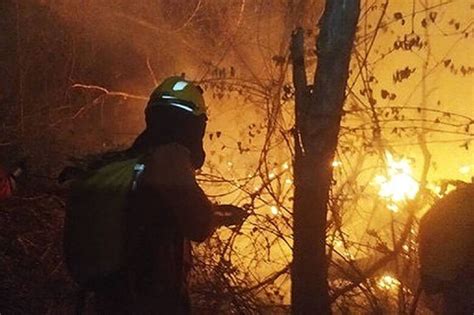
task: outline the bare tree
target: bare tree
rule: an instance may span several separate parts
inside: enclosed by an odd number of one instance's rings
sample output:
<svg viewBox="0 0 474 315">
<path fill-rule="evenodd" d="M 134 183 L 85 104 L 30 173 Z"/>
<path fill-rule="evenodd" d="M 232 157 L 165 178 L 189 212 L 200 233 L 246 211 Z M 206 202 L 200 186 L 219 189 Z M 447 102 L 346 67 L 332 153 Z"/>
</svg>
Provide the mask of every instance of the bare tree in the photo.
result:
<svg viewBox="0 0 474 315">
<path fill-rule="evenodd" d="M 348 69 L 361 3 L 357 0 L 327 1 L 324 13 L 320 23 L 321 30 L 317 43 L 318 64 L 313 86 L 308 88 L 304 60 L 303 30 L 299 29 L 294 33 L 292 46 L 293 74 L 296 102 L 295 158 L 294 165 L 295 186 L 294 209 L 294 235 L 292 275 L 292 314 L 331 314 L 327 280 L 328 269 L 325 250 L 328 201 L 333 172 L 331 165 L 337 145 L 348 74 Z"/>
</svg>

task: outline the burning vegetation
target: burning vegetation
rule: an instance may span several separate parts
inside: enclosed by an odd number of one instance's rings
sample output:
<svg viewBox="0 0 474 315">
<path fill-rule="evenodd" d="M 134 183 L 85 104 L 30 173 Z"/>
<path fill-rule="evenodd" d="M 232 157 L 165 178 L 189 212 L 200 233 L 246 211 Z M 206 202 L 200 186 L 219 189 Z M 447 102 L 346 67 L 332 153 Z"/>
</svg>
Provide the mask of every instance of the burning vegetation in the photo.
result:
<svg viewBox="0 0 474 315">
<path fill-rule="evenodd" d="M 313 268 L 325 275 L 327 301 L 334 314 L 429 314 L 440 307 L 437 301 L 424 293 L 420 284 L 418 231 L 421 217 L 449 192 L 469 182 L 474 175 L 472 81 L 473 5 L 464 1 L 362 1 L 345 85 L 344 81 L 335 151 L 312 164 L 297 164 L 298 156 L 313 152 L 311 139 L 322 138 L 321 147 L 328 145 L 312 124 L 300 121 L 294 106 L 308 95 L 314 101 L 317 88 L 312 79 L 299 83 L 293 72 L 301 65 L 295 56 L 299 51 L 305 66 L 299 76 L 317 79 L 316 68 L 321 72 L 324 48 L 316 42 L 322 31 L 317 25 L 326 3 L 316 0 L 288 1 L 244 0 L 223 1 L 117 0 L 104 1 L 2 1 L 0 9 L 0 69 L 0 163 L 5 168 L 26 157 L 28 170 L 16 182 L 18 189 L 11 199 L 0 203 L 0 314 L 66 314 L 74 311 L 80 290 L 67 275 L 62 258 L 62 230 L 67 189 L 56 181 L 59 172 L 73 160 L 129 147 L 144 127 L 144 107 L 153 88 L 166 77 L 180 74 L 202 86 L 210 117 L 205 138 L 206 162 L 196 177 L 212 202 L 239 205 L 251 214 L 242 225 L 219 229 L 209 240 L 193 247 L 194 265 L 190 285 L 193 307 L 198 314 L 290 314 L 295 237 L 295 188 L 307 177 L 318 180 L 329 173 L 325 220 L 320 228 L 323 238 L 324 263 Z M 320 124 L 324 114 L 300 111 Z M 301 125 L 315 133 L 301 134 Z M 86 311 L 93 312 L 91 297 Z M 297 253 L 304 258 L 312 252 Z"/>
</svg>

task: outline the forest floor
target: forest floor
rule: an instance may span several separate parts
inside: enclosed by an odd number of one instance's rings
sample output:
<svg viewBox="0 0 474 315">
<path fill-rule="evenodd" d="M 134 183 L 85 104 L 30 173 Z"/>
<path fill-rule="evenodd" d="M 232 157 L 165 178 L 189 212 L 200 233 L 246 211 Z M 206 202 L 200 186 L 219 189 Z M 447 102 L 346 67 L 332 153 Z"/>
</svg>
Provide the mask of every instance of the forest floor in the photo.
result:
<svg viewBox="0 0 474 315">
<path fill-rule="evenodd" d="M 26 192 L 0 203 L 0 280 L 0 314 L 71 314 L 74 307 L 78 289 L 67 273 L 62 256 L 62 229 L 65 210 L 65 192 L 48 193 L 36 190 Z"/>
</svg>

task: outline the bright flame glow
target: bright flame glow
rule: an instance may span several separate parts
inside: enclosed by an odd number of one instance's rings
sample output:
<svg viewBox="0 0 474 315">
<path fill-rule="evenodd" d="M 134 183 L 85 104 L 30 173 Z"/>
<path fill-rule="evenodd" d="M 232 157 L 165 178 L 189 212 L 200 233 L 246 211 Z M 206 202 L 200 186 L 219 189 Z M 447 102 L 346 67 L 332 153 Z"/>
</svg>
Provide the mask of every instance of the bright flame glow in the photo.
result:
<svg viewBox="0 0 474 315">
<path fill-rule="evenodd" d="M 337 168 L 335 167 L 340 167 L 342 164 L 342 162 L 337 160 L 334 160 L 332 163 L 332 167 Z"/>
<path fill-rule="evenodd" d="M 402 246 L 403 251 L 405 252 L 409 252 L 410 248 L 409 246 L 405 244 L 405 245 Z"/>
<path fill-rule="evenodd" d="M 441 196 L 442 189 L 441 186 L 431 183 L 428 183 L 427 188 L 437 195 L 440 196 Z"/>
<path fill-rule="evenodd" d="M 401 284 L 399 280 L 394 277 L 390 275 L 386 274 L 379 278 L 377 282 L 377 286 L 381 289 L 386 290 L 393 290 L 397 289 L 400 285 Z"/>
<path fill-rule="evenodd" d="M 379 196 L 391 202 L 388 206 L 389 210 L 396 212 L 398 209 L 397 203 L 409 199 L 414 199 L 419 189 L 419 184 L 411 177 L 412 171 L 409 161 L 404 159 L 396 161 L 390 153 L 386 151 L 387 167 L 388 165 L 387 176 L 379 175 L 375 177 L 375 183 L 380 187 L 379 192 Z"/>
<path fill-rule="evenodd" d="M 279 212 L 277 207 L 276 206 L 272 206 L 270 209 L 273 215 L 277 215 Z"/>
<path fill-rule="evenodd" d="M 398 212 L 399 208 L 396 204 L 392 203 L 390 203 L 387 205 L 387 209 L 393 212 Z"/>
<path fill-rule="evenodd" d="M 459 172 L 464 175 L 468 175 L 471 171 L 471 165 L 464 165 L 459 168 Z"/>
</svg>

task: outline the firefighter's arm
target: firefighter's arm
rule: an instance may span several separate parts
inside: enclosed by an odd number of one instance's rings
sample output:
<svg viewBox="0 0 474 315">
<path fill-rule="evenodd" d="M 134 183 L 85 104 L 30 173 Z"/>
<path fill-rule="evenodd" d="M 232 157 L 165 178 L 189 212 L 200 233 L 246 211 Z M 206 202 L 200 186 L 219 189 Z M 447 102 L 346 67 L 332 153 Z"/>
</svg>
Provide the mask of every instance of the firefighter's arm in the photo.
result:
<svg viewBox="0 0 474 315">
<path fill-rule="evenodd" d="M 248 211 L 242 208 L 232 205 L 228 204 L 218 205 L 217 204 L 213 206 L 214 212 L 214 220 L 216 228 L 223 226 L 227 226 L 228 227 L 241 225 L 249 215 Z"/>
<path fill-rule="evenodd" d="M 213 233 L 215 224 L 214 219 L 213 206 L 196 182 L 188 149 L 178 144 L 175 143 L 157 147 L 152 153 L 146 163 L 145 170 L 142 175 L 140 181 L 144 185 L 150 187 L 159 195 L 159 199 L 163 201 L 163 208 L 171 211 L 183 234 L 188 239 L 199 242 L 203 241 Z"/>
</svg>

